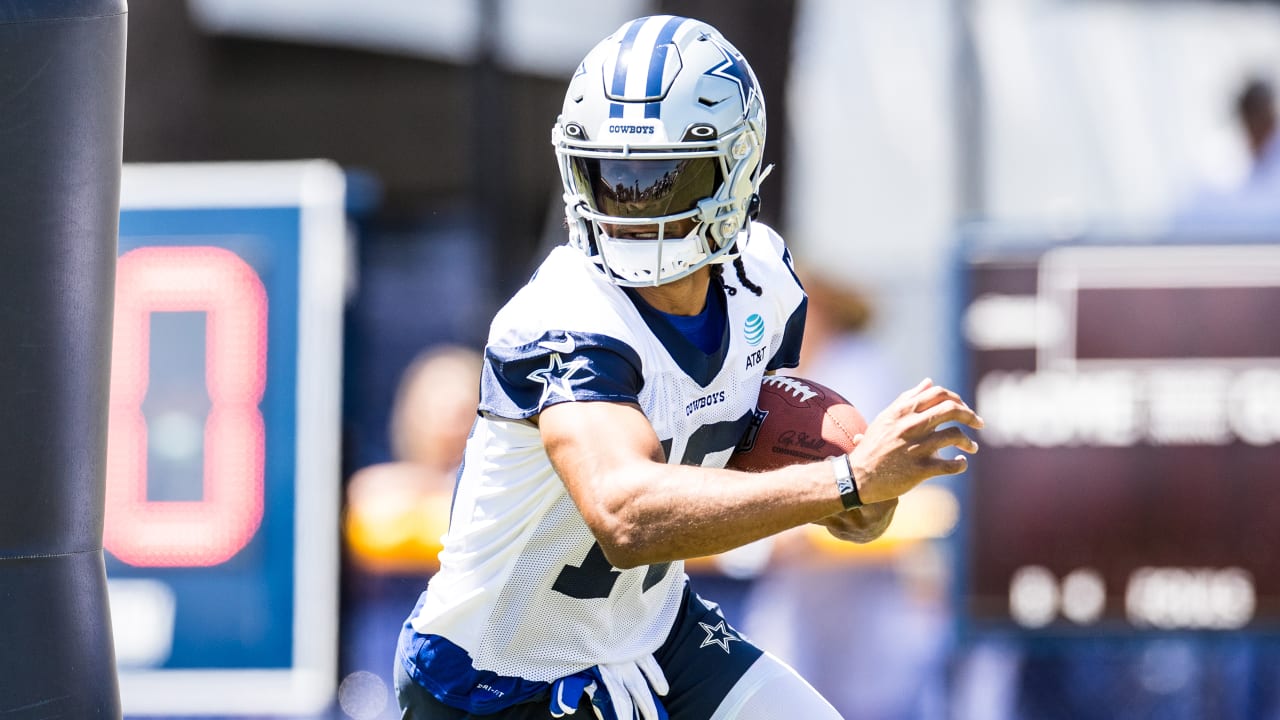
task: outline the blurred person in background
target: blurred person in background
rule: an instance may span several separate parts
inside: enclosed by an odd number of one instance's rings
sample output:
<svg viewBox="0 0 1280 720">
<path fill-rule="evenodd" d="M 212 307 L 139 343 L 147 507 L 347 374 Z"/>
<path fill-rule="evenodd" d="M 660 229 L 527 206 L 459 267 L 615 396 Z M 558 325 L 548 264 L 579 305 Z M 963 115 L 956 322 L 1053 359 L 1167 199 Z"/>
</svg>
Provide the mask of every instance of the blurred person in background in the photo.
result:
<svg viewBox="0 0 1280 720">
<path fill-rule="evenodd" d="M 1174 224 L 1177 229 L 1207 231 L 1221 230 L 1248 231 L 1280 229 L 1280 142 L 1277 138 L 1277 110 L 1272 82 L 1259 76 L 1246 78 L 1235 97 L 1234 115 L 1249 153 L 1250 165 L 1247 175 L 1237 186 L 1228 190 L 1204 190 L 1193 196 L 1175 215 Z"/>
<path fill-rule="evenodd" d="M 344 529 L 352 560 L 363 569 L 377 573 L 430 573 L 436 569 L 440 538 L 447 527 L 449 502 L 467 438 L 478 408 L 482 357 L 477 350 L 457 345 L 441 345 L 420 354 L 404 372 L 393 403 L 390 424 L 393 461 L 368 466 L 353 474 L 348 484 Z"/>
<path fill-rule="evenodd" d="M 925 380 L 898 396 L 848 455 L 755 474 L 722 469 L 753 418 L 763 374 L 798 364 L 806 301 L 781 236 L 754 220 L 764 174 L 765 115 L 757 81 L 742 55 L 712 26 L 686 18 L 658 15 L 628 22 L 589 52 L 569 84 L 553 137 L 563 182 L 569 242 L 553 249 L 533 277 L 494 318 L 485 352 L 479 417 L 467 445 L 438 571 L 403 625 L 395 656 L 397 697 L 407 719 L 544 718 L 580 713 L 606 720 L 839 718 L 838 712 L 790 667 L 753 644 L 690 587 L 682 560 L 719 553 L 808 522 L 822 522 L 841 539 L 867 541 L 885 532 L 898 497 L 927 478 L 964 470 L 965 460 L 938 457 L 948 446 L 974 452 L 978 446 L 950 421 L 977 428 L 982 422 L 955 393 Z M 842 629 L 855 638 L 861 620 L 849 617 Z"/>
<path fill-rule="evenodd" d="M 751 585 L 745 603 L 744 632 L 797 668 L 845 717 L 898 720 L 944 717 L 945 665 L 949 624 L 943 560 L 929 541 L 906 537 L 884 537 L 863 546 L 836 542 L 819 526 L 809 525 L 777 535 L 769 565 Z M 874 313 L 871 298 L 862 288 L 801 266 L 799 272 L 810 301 L 799 365 L 793 373 L 829 386 L 851 402 L 870 419 L 892 403 L 892 389 L 903 385 L 899 371 L 869 332 Z M 896 529 L 930 518 L 912 518 L 913 505 L 904 497 L 895 517 Z M 857 640 L 831 629 L 843 626 L 849 617 L 859 617 Z"/>
<path fill-rule="evenodd" d="M 1280 171 L 1280 146 L 1276 145 L 1277 115 L 1274 93 L 1271 83 L 1261 78 L 1252 78 L 1246 82 L 1237 99 L 1236 112 L 1245 134 L 1255 165 L 1254 179 L 1274 179 Z"/>
<path fill-rule="evenodd" d="M 447 343 L 433 346 L 419 354 L 401 374 L 389 416 L 392 461 L 369 465 L 353 473 L 347 484 L 343 519 L 346 565 L 341 673 L 345 679 L 356 673 L 372 673 L 383 681 L 346 687 L 349 694 L 358 686 L 374 708 L 389 700 L 392 680 L 386 660 L 386 648 L 394 643 L 406 604 L 412 604 L 427 579 L 437 568 L 441 537 L 447 529 L 452 492 L 468 434 L 477 414 L 482 357 L 474 348 Z"/>
</svg>

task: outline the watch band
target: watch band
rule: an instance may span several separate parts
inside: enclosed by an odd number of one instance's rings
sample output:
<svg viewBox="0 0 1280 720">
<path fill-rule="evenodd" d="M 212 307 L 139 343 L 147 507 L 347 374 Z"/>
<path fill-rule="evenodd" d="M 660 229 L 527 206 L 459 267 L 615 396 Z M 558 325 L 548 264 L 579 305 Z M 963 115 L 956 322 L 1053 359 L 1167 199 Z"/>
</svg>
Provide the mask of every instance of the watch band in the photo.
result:
<svg viewBox="0 0 1280 720">
<path fill-rule="evenodd" d="M 847 454 L 840 454 L 830 458 L 836 483 L 843 506 L 847 510 L 859 507 L 863 504 L 853 477 Z"/>
</svg>

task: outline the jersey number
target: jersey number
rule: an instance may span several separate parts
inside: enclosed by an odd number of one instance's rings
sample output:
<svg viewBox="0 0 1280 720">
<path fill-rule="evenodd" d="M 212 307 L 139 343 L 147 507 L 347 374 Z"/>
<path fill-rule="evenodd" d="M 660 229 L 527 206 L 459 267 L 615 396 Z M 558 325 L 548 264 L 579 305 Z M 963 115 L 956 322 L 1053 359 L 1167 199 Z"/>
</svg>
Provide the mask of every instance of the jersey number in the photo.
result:
<svg viewBox="0 0 1280 720">
<path fill-rule="evenodd" d="M 702 466 L 710 455 L 735 448 L 749 427 L 755 416 L 754 412 L 748 412 L 736 420 L 729 420 L 700 426 L 689 438 L 680 461 L 684 465 Z M 670 459 L 673 445 L 673 439 L 663 439 L 661 443 L 665 455 Z"/>
<path fill-rule="evenodd" d="M 579 599 L 603 599 L 609 596 L 621 571 L 613 567 L 606 558 L 600 545 L 597 541 L 591 547 L 580 566 L 567 565 L 563 567 L 552 587 L 554 591 Z M 663 579 L 668 571 L 670 563 L 648 565 L 641 591 L 647 591 Z"/>
<path fill-rule="evenodd" d="M 613 567 L 606 558 L 600 545 L 597 541 L 591 547 L 580 566 L 565 565 L 557 576 L 552 588 L 556 592 L 578 599 L 601 599 L 609 597 L 621 571 Z M 709 455 L 736 447 L 755 414 L 748 411 L 742 418 L 701 426 L 690 436 L 681 463 L 688 465 L 701 465 Z M 641 592 L 647 591 L 664 579 L 670 567 L 670 562 L 648 565 Z M 660 441 L 665 454 L 670 457 L 673 440 L 669 439 Z"/>
</svg>

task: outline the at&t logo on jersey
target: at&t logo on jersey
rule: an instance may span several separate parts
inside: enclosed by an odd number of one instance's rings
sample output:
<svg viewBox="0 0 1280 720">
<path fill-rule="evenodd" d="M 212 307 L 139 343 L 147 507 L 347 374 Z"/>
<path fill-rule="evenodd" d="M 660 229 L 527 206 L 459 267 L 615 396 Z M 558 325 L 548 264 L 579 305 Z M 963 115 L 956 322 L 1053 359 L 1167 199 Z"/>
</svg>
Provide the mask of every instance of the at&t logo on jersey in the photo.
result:
<svg viewBox="0 0 1280 720">
<path fill-rule="evenodd" d="M 749 346 L 755 347 L 763 342 L 765 335 L 765 323 L 761 315 L 754 313 L 747 317 L 744 323 L 744 338 Z M 745 369 L 749 369 L 763 361 L 767 350 L 767 345 L 751 352 L 747 355 Z"/>
<path fill-rule="evenodd" d="M 765 334 L 765 324 L 763 319 L 758 313 L 754 313 L 746 318 L 744 325 L 744 336 L 748 344 L 752 346 L 758 346 L 762 341 Z"/>
</svg>

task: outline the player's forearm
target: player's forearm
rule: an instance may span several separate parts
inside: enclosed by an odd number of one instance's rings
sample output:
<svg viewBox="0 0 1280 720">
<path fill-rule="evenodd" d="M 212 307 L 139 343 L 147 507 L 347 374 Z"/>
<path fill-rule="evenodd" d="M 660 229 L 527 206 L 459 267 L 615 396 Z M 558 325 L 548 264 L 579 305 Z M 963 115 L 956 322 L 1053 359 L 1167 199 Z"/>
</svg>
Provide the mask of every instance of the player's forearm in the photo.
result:
<svg viewBox="0 0 1280 720">
<path fill-rule="evenodd" d="M 829 464 L 824 462 L 790 467 L 766 473 L 747 473 L 699 467 L 645 463 L 617 470 L 615 476 L 600 485 L 615 490 L 606 496 L 598 498 L 589 512 L 583 513 L 611 563 L 622 568 L 716 554 L 805 523 L 818 520 L 843 509 Z"/>
</svg>

